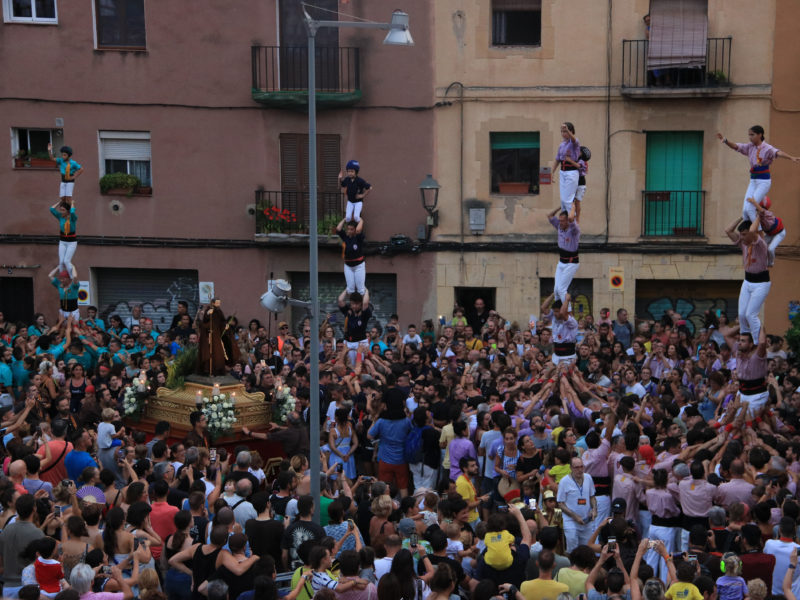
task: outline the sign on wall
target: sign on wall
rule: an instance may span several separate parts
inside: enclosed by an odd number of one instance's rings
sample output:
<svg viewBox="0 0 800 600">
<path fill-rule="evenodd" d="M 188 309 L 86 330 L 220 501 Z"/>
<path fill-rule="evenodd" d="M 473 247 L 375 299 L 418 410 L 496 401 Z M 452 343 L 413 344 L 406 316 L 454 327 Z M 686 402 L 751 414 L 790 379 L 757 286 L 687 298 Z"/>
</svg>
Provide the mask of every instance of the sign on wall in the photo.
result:
<svg viewBox="0 0 800 600">
<path fill-rule="evenodd" d="M 624 267 L 609 267 L 609 287 L 610 291 L 624 291 Z"/>
<path fill-rule="evenodd" d="M 201 304 L 209 304 L 214 297 L 214 293 L 215 289 L 214 282 L 199 282 L 199 300 Z"/>
<path fill-rule="evenodd" d="M 79 281 L 78 302 L 78 306 L 87 306 L 92 304 L 91 300 L 90 285 L 90 281 Z"/>
</svg>

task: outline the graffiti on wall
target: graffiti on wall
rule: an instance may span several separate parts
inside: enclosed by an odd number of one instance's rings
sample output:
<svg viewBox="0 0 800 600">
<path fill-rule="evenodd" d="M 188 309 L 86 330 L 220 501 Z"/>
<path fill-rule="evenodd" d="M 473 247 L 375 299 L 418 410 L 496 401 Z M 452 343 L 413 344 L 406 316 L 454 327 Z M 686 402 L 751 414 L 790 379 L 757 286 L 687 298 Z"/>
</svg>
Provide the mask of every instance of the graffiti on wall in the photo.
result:
<svg viewBox="0 0 800 600">
<path fill-rule="evenodd" d="M 642 319 L 650 319 L 660 321 L 668 310 L 672 310 L 678 313 L 686 320 L 688 328 L 693 334 L 705 325 L 705 312 L 709 310 L 724 312 L 730 316 L 729 306 L 733 308 L 735 317 L 736 307 L 735 301 L 723 298 L 672 298 L 665 296 L 656 298 L 637 299 L 637 318 Z"/>
<path fill-rule="evenodd" d="M 132 314 L 132 308 L 139 305 L 142 310 L 142 316 L 151 319 L 156 331 L 164 332 L 169 329 L 174 315 L 178 313 L 178 301 L 184 301 L 188 302 L 188 313 L 193 318 L 199 308 L 198 301 L 198 283 L 190 277 L 179 277 L 168 285 L 163 293 L 163 297 L 133 298 L 116 302 L 98 308 L 102 317 L 108 324 L 108 318 L 112 315 L 119 315 L 126 324 L 128 319 Z"/>
</svg>

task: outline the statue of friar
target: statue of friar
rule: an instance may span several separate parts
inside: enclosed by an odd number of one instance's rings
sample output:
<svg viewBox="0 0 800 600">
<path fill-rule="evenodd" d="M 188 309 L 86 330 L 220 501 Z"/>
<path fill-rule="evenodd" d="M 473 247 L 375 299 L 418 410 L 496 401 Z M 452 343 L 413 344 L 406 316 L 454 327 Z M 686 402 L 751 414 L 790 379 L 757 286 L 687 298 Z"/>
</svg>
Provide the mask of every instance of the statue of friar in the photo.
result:
<svg viewBox="0 0 800 600">
<path fill-rule="evenodd" d="M 202 375 L 224 375 L 228 372 L 226 368 L 231 366 L 239 359 L 239 350 L 235 339 L 233 327 L 233 319 L 226 319 L 221 309 L 221 301 L 217 298 L 213 298 L 211 303 L 199 311 L 197 317 L 197 328 L 199 332 L 198 357 L 197 372 Z"/>
</svg>

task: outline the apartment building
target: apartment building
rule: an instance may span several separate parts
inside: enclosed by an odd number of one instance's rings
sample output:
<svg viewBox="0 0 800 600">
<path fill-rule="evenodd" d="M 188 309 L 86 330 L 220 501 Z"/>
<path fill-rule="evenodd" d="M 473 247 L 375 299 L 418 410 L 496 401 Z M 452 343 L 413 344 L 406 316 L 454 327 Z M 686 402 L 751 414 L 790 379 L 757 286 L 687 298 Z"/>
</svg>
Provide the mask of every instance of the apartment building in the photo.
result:
<svg viewBox="0 0 800 600">
<path fill-rule="evenodd" d="M 307 36 L 299 0 L 275 0 L 253 3 L 201 1 L 191 4 L 137 0 L 2 0 L 0 121 L 9 135 L 0 150 L 0 305 L 7 319 L 27 319 L 40 310 L 54 323 L 59 299 L 47 276 L 57 263 L 58 227 L 48 208 L 58 200 L 59 173 L 46 156 L 48 143 L 71 146 L 83 170 L 75 188 L 79 242 L 74 260 L 85 289 L 85 303 L 98 305 L 101 315 L 129 315 L 132 306 L 140 303 L 159 329 L 167 327 L 179 299 L 189 300 L 191 312 L 203 298 L 219 295 L 227 312 L 243 319 L 269 317 L 258 301 L 271 279 L 287 278 L 300 299 L 308 298 Z M 367 258 L 368 284 L 382 321 L 395 311 L 405 315 L 419 315 L 419 298 L 429 296 L 434 256 L 415 252 L 418 233 L 426 218 L 417 186 L 434 167 L 433 132 L 432 4 L 424 0 L 403 2 L 412 20 L 413 47 L 383 46 L 385 31 L 328 27 L 317 32 L 318 156 L 320 254 L 320 291 L 324 311 L 335 312 L 336 298 L 343 287 L 341 244 L 329 231 L 345 215 L 337 175 L 350 158 L 361 161 L 361 175 L 375 186 L 364 207 L 365 232 L 375 251 Z M 313 19 L 389 21 L 396 6 L 359 0 L 340 4 L 335 0 L 314 0 Z"/>
<path fill-rule="evenodd" d="M 580 267 L 573 286 L 577 314 L 622 306 L 642 318 L 658 318 L 672 308 L 700 327 L 704 310 L 722 310 L 735 317 L 742 273 L 741 256 L 723 231 L 740 212 L 749 175 L 747 159 L 720 144 L 716 132 L 745 143 L 749 126 L 763 124 L 770 142 L 792 154 L 800 153 L 797 106 L 797 58 L 789 50 L 800 5 L 792 1 L 770 0 L 753 5 L 742 0 L 635 0 L 560 2 L 553 0 L 444 0 L 435 2 L 434 50 L 436 98 L 451 105 L 435 113 L 436 176 L 440 184 L 438 227 L 433 230 L 436 270 L 436 306 L 439 313 L 448 313 L 455 299 L 468 305 L 479 295 L 506 317 L 524 323 L 552 289 L 557 256 L 554 231 L 545 216 L 560 204 L 556 173 L 551 184 L 541 169 L 553 162 L 560 139 L 560 123 L 571 121 L 581 142 L 592 151 L 580 221 L 582 231 Z M 766 318 L 771 332 L 785 331 L 788 301 L 799 294 L 789 272 L 796 265 L 799 216 L 794 196 L 800 176 L 798 165 L 782 160 L 773 164 L 773 205 L 790 230 L 779 257 Z"/>
</svg>

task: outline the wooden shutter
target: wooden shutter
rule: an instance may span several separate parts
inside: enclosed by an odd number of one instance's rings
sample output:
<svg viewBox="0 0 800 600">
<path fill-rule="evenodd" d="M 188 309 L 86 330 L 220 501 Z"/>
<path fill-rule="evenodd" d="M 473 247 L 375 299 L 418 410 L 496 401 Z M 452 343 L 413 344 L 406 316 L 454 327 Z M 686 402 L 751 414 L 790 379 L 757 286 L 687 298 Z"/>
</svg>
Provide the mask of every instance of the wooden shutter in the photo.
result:
<svg viewBox="0 0 800 600">
<path fill-rule="evenodd" d="M 341 188 L 338 181 L 338 174 L 342 167 L 340 156 L 340 135 L 326 134 L 317 136 L 318 166 L 318 189 L 320 194 L 318 208 L 319 217 L 336 215 L 342 212 Z"/>
<path fill-rule="evenodd" d="M 302 199 L 307 186 L 306 170 L 304 157 L 307 149 L 307 137 L 302 134 L 288 133 L 283 133 L 279 135 L 280 145 L 281 199 L 280 208 L 289 210 L 297 215 L 299 221 L 305 220 L 305 203 Z"/>
</svg>

